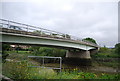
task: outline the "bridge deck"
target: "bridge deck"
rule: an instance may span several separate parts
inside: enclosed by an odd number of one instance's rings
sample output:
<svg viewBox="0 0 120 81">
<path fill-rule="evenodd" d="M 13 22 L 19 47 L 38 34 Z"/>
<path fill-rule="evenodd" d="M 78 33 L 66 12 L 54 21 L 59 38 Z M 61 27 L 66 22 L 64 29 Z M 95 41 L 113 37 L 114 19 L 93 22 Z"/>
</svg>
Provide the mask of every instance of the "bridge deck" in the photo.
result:
<svg viewBox="0 0 120 81">
<path fill-rule="evenodd" d="M 51 38 L 56 40 L 57 39 L 65 41 L 67 41 L 79 43 L 91 46 L 97 47 L 99 46 L 88 43 L 78 40 L 73 40 L 69 38 L 59 37 L 54 36 L 50 35 L 42 34 L 34 32 L 29 32 L 21 30 L 10 29 L 6 28 L 0 28 L 0 31 L 7 33 L 16 34 L 27 35 L 31 36 L 35 36 L 39 37 L 46 38 L 46 39 Z"/>
<path fill-rule="evenodd" d="M 45 37 L 56 38 L 61 39 L 65 39 L 67 38 L 61 37 L 57 37 L 53 35 L 42 34 L 35 32 L 29 32 L 21 30 L 17 30 L 5 28 L 0 28 L 0 31 L 8 33 L 13 33 L 18 34 L 29 35 L 36 36 Z M 69 39 L 68 37 L 67 39 Z"/>
<path fill-rule="evenodd" d="M 33 37 L 33 36 L 37 38 L 40 38 L 49 39 L 61 41 L 72 42 L 82 44 L 89 46 L 95 47 L 99 47 L 98 45 L 93 43 L 89 41 L 83 40 L 80 38 L 73 36 L 63 33 L 51 30 L 46 29 L 39 27 L 26 24 L 24 24 L 17 22 L 7 20 L 3 19 L 0 19 L 1 23 L 0 21 L 0 32 L 1 30 L 0 34 L 4 34 L 2 35 L 3 37 L 5 33 L 7 35 L 15 35 L 24 36 Z"/>
</svg>

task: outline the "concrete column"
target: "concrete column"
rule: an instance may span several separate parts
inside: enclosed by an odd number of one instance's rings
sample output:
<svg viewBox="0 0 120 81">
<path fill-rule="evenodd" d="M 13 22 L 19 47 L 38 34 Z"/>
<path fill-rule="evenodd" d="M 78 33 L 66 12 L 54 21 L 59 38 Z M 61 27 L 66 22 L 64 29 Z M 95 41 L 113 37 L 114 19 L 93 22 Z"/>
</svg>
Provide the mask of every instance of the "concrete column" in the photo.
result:
<svg viewBox="0 0 120 81">
<path fill-rule="evenodd" d="M 98 49 L 92 49 L 94 50 L 90 50 L 90 54 L 96 54 L 98 51 Z"/>
<path fill-rule="evenodd" d="M 78 51 L 72 51 L 68 50 L 66 54 L 66 57 L 71 58 L 81 58 L 90 59 L 91 58 L 90 55 L 90 51 L 86 50 Z"/>
</svg>

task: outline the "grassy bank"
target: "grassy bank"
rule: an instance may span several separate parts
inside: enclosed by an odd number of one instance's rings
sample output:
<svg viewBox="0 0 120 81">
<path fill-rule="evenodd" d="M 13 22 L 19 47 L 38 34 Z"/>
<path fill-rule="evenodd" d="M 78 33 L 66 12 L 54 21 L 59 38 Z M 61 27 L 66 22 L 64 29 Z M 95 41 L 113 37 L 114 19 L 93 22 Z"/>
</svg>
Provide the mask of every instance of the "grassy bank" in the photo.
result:
<svg viewBox="0 0 120 81">
<path fill-rule="evenodd" d="M 6 53 L 10 54 L 9 55 L 6 62 L 2 64 L 2 68 L 3 74 L 4 75 L 12 79 L 119 79 L 120 75 L 119 74 L 115 74 L 101 73 L 86 72 L 84 71 L 85 72 L 80 71 L 76 68 L 75 68 L 71 70 L 70 71 L 66 70 L 63 69 L 61 73 L 55 71 L 51 69 L 41 68 L 37 68 L 27 67 L 29 63 L 27 60 L 27 56 L 30 55 L 35 55 L 29 52 L 31 51 L 7 51 Z M 116 67 L 118 66 L 118 62 L 116 65 L 116 61 L 106 62 L 98 61 L 100 62 L 95 61 L 94 64 L 96 67 L 96 65 L 99 66 L 104 66 L 102 65 L 113 67 L 113 66 Z M 96 62 L 98 63 L 95 64 L 95 62 Z M 105 56 L 107 56 L 106 54 Z M 103 55 L 104 57 L 104 54 Z"/>
<path fill-rule="evenodd" d="M 8 61 L 5 63 L 3 63 L 3 75 L 4 75 L 12 79 L 118 79 L 119 77 L 119 75 L 118 74 L 114 74 L 100 73 L 99 74 L 95 73 L 83 72 L 79 72 L 79 70 L 77 68 L 70 71 L 64 70 L 63 69 L 61 73 L 57 73 L 57 72 L 51 69 L 47 69 L 37 68 L 27 67 L 27 63 L 26 61 L 18 62 L 8 62 Z"/>
</svg>

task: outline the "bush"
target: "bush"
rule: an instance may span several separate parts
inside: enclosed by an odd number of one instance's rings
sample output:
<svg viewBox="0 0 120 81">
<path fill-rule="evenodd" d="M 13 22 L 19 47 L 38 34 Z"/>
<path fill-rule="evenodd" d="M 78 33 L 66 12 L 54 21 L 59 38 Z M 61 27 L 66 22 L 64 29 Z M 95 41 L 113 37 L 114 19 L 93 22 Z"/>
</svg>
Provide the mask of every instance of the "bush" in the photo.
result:
<svg viewBox="0 0 120 81">
<path fill-rule="evenodd" d="M 115 45 L 115 53 L 120 54 L 120 43 L 119 43 Z M 120 55 L 119 54 L 119 56 L 120 56 Z"/>
<path fill-rule="evenodd" d="M 42 47 L 34 47 L 30 48 L 34 51 L 31 52 L 36 55 L 43 56 L 52 56 L 61 57 L 65 57 L 66 53 L 66 50 L 54 48 Z"/>
<path fill-rule="evenodd" d="M 9 62 L 3 63 L 3 73 L 2 71 L 3 75 L 4 75 L 12 79 L 118 79 L 120 75 L 119 74 L 115 74 L 99 73 L 100 74 L 85 72 L 78 72 L 80 71 L 76 68 L 70 71 L 64 71 L 64 70 L 60 73 L 58 73 L 58 74 L 51 69 L 45 69 L 47 68 L 43 69 L 41 68 L 27 67 L 27 62 L 25 61 L 21 62 Z"/>
<path fill-rule="evenodd" d="M 3 64 L 3 75 L 4 75 L 12 79 L 44 79 L 53 78 L 56 74 L 52 69 L 48 69 L 44 68 L 46 69 L 39 68 L 27 67 L 27 62 L 25 61 L 21 62 L 7 62 Z"/>
<path fill-rule="evenodd" d="M 99 51 L 101 53 L 105 53 L 109 52 L 109 48 L 103 47 L 101 47 Z"/>
</svg>

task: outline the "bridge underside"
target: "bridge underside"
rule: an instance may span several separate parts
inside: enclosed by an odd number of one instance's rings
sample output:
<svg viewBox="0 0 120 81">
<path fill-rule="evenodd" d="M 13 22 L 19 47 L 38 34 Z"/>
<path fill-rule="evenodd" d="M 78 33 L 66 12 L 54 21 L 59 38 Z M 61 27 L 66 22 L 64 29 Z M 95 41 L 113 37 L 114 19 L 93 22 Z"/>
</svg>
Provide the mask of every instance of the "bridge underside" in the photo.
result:
<svg viewBox="0 0 120 81">
<path fill-rule="evenodd" d="M 34 36 L 23 35 L 15 34 L 2 34 L 2 39 L 1 37 L 0 42 L 9 43 L 13 43 L 24 44 L 39 45 L 54 46 L 66 48 L 71 48 L 76 49 L 87 50 L 96 49 L 96 48 L 91 46 L 85 45 L 79 43 L 73 42 L 66 40 L 55 39 L 45 38 Z"/>
<path fill-rule="evenodd" d="M 0 42 L 6 43 L 17 44 L 22 44 L 33 45 L 37 45 L 48 46 L 55 47 L 64 48 L 68 50 L 66 54 L 66 57 L 70 57 L 75 58 L 73 57 L 77 58 L 75 57 L 80 58 L 90 58 L 90 53 L 91 53 L 93 52 L 89 50 L 97 50 L 97 48 L 95 47 L 90 46 L 74 42 L 73 42 L 67 40 L 63 40 L 55 39 L 45 38 L 33 36 L 22 35 L 16 34 L 8 34 L 2 33 L 2 37 L 0 37 Z M 76 51 L 77 49 L 79 51 Z M 75 51 L 73 51 L 74 49 Z"/>
</svg>

